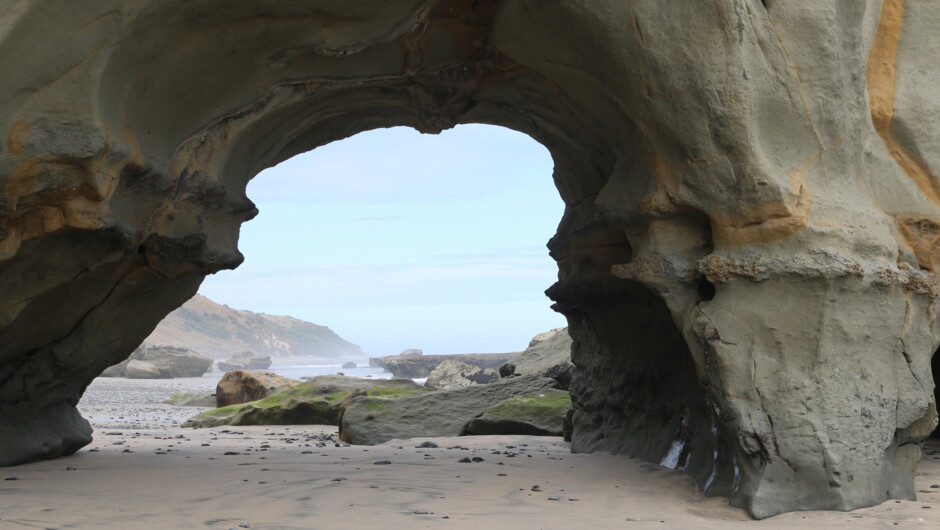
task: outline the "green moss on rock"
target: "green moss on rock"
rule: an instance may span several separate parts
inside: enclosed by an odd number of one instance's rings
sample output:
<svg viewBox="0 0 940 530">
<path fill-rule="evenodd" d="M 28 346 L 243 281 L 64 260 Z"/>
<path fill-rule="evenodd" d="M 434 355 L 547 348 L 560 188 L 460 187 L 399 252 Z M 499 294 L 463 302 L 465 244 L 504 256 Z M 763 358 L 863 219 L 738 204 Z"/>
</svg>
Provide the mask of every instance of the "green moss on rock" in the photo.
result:
<svg viewBox="0 0 940 530">
<path fill-rule="evenodd" d="M 352 398 L 365 395 L 390 399 L 418 392 L 426 392 L 430 390 L 409 380 L 379 380 L 326 376 L 321 376 L 256 401 L 223 407 L 198 414 L 184 423 L 183 427 L 211 427 L 223 425 L 275 425 L 308 424 L 339 425 L 339 407 Z"/>
<path fill-rule="evenodd" d="M 517 434 L 562 436 L 564 416 L 571 407 L 571 400 L 568 392 L 557 390 L 546 390 L 546 391 L 515 396 L 496 404 L 479 417 L 474 419 L 468 424 L 467 433 L 474 435 L 501 434 Z"/>
</svg>

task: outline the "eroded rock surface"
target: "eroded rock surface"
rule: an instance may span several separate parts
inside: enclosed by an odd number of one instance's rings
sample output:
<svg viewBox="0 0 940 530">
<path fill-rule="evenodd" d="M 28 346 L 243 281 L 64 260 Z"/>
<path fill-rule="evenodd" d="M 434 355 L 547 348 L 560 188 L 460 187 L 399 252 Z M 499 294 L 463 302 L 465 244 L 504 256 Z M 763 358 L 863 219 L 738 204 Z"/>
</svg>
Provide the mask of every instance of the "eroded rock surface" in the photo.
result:
<svg viewBox="0 0 940 530">
<path fill-rule="evenodd" d="M 571 354 L 572 340 L 566 328 L 558 328 L 536 335 L 524 351 L 499 368 L 499 375 L 504 378 L 517 374 L 536 374 L 555 379 L 564 390 L 569 388 L 574 367 L 571 361 Z"/>
<path fill-rule="evenodd" d="M 463 123 L 489 123 L 521 130 L 547 146 L 555 160 L 554 182 L 567 207 L 549 247 L 559 266 L 559 281 L 548 292 L 568 319 L 572 348 L 573 450 L 610 450 L 684 468 L 707 493 L 725 495 L 760 518 L 793 509 L 849 509 L 915 495 L 912 479 L 921 441 L 937 424 L 930 361 L 939 341 L 935 309 L 940 232 L 938 44 L 940 17 L 931 3 L 906 0 L 668 2 L 493 0 L 274 1 L 160 0 L 48 3 L 22 0 L 0 11 L 0 376 L 0 466 L 69 453 L 90 440 L 88 425 L 74 409 L 84 386 L 105 368 L 125 359 L 165 315 L 194 295 L 204 275 L 239 265 L 238 227 L 257 213 L 244 188 L 257 172 L 306 150 L 373 128 L 406 125 L 430 134 Z"/>
<path fill-rule="evenodd" d="M 474 365 L 458 361 L 446 360 L 437 366 L 429 375 L 426 381 L 426 386 L 437 389 L 443 389 L 461 386 L 467 386 L 490 383 L 500 378 L 499 374 L 491 368 L 484 369 Z"/>
</svg>

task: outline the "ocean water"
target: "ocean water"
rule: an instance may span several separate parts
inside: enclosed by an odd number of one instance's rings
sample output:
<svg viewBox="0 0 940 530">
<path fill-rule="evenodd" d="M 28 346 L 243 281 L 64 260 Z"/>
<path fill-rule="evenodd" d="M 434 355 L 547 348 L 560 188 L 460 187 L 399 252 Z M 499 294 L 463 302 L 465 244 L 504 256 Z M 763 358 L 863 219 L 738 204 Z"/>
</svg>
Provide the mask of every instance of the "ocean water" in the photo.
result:
<svg viewBox="0 0 940 530">
<path fill-rule="evenodd" d="M 342 362 L 330 363 L 324 363 L 320 361 L 289 358 L 274 359 L 268 370 L 285 377 L 300 380 L 306 377 L 312 377 L 320 375 L 334 375 L 338 373 L 342 373 L 347 376 L 366 378 L 389 379 L 393 376 L 388 372 L 384 372 L 382 368 L 369 367 L 367 362 L 359 363 L 358 367 L 353 369 L 342 369 Z M 219 377 L 222 373 L 215 372 Z"/>
</svg>

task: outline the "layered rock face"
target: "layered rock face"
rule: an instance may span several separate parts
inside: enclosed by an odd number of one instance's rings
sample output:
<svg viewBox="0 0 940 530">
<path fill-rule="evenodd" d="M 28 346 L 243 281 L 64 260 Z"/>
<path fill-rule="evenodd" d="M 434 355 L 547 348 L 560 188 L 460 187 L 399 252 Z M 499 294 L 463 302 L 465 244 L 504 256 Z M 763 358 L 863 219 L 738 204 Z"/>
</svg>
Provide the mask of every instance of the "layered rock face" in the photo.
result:
<svg viewBox="0 0 940 530">
<path fill-rule="evenodd" d="M 940 209 L 937 76 L 939 16 L 928 2 L 885 0 L 795 2 L 744 0 L 713 2 L 478 0 L 255 1 L 179 0 L 48 2 L 21 0 L 0 12 L 0 435 L 0 466 L 72 452 L 89 441 L 89 428 L 73 408 L 86 384 L 106 367 L 125 359 L 167 313 L 193 295 L 204 275 L 239 265 L 238 226 L 257 213 L 244 188 L 257 172 L 305 150 L 373 128 L 407 124 L 429 134 L 462 123 L 489 123 L 521 130 L 547 146 L 555 160 L 554 182 L 568 207 L 549 248 L 559 265 L 559 282 L 548 291 L 568 320 L 572 345 L 573 450 L 611 450 L 686 469 L 708 493 L 725 495 L 760 518 L 791 509 L 849 509 L 915 495 L 912 478 L 920 447 L 937 422 L 929 360 L 939 341 L 935 315 Z"/>
</svg>

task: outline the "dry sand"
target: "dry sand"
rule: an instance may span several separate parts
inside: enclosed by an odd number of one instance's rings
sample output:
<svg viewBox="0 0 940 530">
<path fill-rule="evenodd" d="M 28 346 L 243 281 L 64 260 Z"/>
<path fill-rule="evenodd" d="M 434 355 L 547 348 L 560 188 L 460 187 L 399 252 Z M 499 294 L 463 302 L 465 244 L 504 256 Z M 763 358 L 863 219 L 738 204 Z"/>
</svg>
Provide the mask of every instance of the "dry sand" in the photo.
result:
<svg viewBox="0 0 940 530">
<path fill-rule="evenodd" d="M 180 409 L 155 403 L 177 389 L 205 387 L 205 380 L 148 381 L 98 380 L 90 388 L 81 406 L 96 427 L 95 442 L 72 457 L 0 469 L 0 487 L 0 528 L 240 528 L 240 524 L 254 529 L 415 528 L 575 529 L 586 528 L 864 528 L 905 527 L 940 528 L 940 488 L 930 488 L 940 482 L 940 443 L 928 444 L 917 480 L 919 501 L 890 501 L 876 507 L 852 512 L 796 512 L 761 521 L 752 521 L 745 512 L 729 507 L 726 499 L 703 497 L 684 474 L 634 460 L 602 454 L 572 454 L 560 438 L 517 436 L 430 438 L 439 448 L 416 448 L 425 439 L 393 441 L 374 448 L 337 444 L 334 426 L 245 427 L 185 430 L 174 425 L 201 409 Z M 476 457 L 483 461 L 462 463 L 460 459 Z"/>
</svg>

